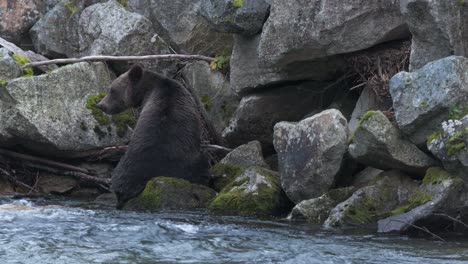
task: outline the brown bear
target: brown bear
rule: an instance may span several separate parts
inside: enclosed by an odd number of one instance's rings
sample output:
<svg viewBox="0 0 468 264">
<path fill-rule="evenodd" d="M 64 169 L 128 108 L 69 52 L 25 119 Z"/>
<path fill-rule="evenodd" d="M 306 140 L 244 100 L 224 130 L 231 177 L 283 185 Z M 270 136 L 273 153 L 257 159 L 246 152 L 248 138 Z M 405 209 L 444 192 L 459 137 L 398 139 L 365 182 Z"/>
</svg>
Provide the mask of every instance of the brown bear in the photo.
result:
<svg viewBox="0 0 468 264">
<path fill-rule="evenodd" d="M 178 82 L 151 71 L 143 69 L 139 64 L 133 66 L 126 72 L 113 81 L 108 94 L 97 106 L 104 112 L 108 114 L 114 114 L 119 113 L 131 107 L 140 108 L 140 114 L 126 153 L 119 162 L 113 173 L 111 188 L 118 198 L 117 208 L 121 209 L 128 200 L 135 197 L 144 189 L 146 184 L 151 178 L 159 176 L 167 176 L 185 179 L 195 183 L 207 185 L 209 181 L 208 164 L 207 160 L 201 152 L 201 124 L 196 102 L 189 91 Z"/>
</svg>

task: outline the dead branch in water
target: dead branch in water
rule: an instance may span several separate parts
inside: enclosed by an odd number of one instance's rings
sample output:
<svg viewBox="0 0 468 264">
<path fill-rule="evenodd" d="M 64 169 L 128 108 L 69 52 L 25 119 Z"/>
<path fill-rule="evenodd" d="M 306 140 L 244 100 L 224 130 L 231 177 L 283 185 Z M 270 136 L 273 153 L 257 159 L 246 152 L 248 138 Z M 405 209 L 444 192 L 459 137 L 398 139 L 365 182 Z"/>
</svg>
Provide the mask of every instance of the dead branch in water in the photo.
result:
<svg viewBox="0 0 468 264">
<path fill-rule="evenodd" d="M 155 55 L 133 56 L 88 56 L 80 58 L 69 58 L 57 59 L 27 63 L 22 67 L 34 67 L 53 64 L 62 64 L 82 62 L 87 62 L 110 61 L 132 61 L 155 60 L 201 60 L 211 62 L 215 60 L 215 58 L 210 57 L 202 55 L 195 55 L 173 54 L 164 54 L 162 55 Z"/>
<path fill-rule="evenodd" d="M 445 240 L 439 236 L 430 231 L 425 227 L 421 227 L 405 221 L 395 220 L 397 219 L 393 219 L 390 221 L 393 221 L 409 225 L 410 226 L 426 233 L 439 240 L 443 242 L 446 242 L 446 240 Z"/>
</svg>

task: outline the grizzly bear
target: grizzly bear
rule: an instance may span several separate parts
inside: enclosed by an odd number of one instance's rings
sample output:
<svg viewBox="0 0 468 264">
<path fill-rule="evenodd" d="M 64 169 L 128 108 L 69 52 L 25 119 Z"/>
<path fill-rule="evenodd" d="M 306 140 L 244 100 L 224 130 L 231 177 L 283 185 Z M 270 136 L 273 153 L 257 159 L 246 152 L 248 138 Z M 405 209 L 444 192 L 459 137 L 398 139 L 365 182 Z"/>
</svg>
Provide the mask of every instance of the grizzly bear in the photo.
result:
<svg viewBox="0 0 468 264">
<path fill-rule="evenodd" d="M 112 82 L 109 93 L 97 105 L 102 111 L 108 114 L 117 114 L 129 108 L 140 108 L 140 113 L 126 152 L 119 162 L 112 175 L 111 189 L 117 196 L 117 208 L 121 209 L 128 200 L 137 196 L 145 187 L 147 182 L 153 177 L 162 176 L 181 178 L 195 183 L 207 185 L 209 181 L 208 164 L 206 157 L 201 153 L 201 124 L 196 102 L 188 89 L 176 81 L 151 71 L 143 69 L 139 64 L 133 66 L 126 72 Z"/>
</svg>

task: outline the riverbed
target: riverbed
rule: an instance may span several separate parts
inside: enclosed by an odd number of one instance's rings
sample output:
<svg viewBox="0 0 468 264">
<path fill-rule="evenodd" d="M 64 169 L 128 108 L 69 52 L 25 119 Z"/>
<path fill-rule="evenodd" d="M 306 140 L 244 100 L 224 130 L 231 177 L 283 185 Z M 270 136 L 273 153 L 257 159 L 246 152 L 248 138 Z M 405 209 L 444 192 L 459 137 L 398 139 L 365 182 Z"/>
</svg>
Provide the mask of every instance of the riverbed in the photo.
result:
<svg viewBox="0 0 468 264">
<path fill-rule="evenodd" d="M 279 220 L 261 220 L 249 218 L 213 216 L 205 212 L 181 212 L 145 213 L 118 211 L 109 206 L 82 201 L 59 198 L 19 199 L 2 197 L 0 203 L 0 263 L 64 263 L 68 264 L 77 263 L 295 263 L 438 263 L 468 263 L 468 240 L 453 240 L 443 242 L 426 239 L 417 239 L 400 236 L 386 236 L 364 232 L 356 234 L 338 234 L 325 231 L 305 225 L 295 225 Z"/>
</svg>

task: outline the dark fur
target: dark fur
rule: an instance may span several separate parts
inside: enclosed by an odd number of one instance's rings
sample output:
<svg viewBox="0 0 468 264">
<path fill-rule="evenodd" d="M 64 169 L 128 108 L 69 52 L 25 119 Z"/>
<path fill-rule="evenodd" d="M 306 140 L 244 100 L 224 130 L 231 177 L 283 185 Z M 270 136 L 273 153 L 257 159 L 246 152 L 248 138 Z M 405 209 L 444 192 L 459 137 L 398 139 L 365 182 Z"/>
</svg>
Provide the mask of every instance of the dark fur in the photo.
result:
<svg viewBox="0 0 468 264">
<path fill-rule="evenodd" d="M 118 78 L 111 85 L 109 94 L 97 105 L 107 114 L 115 114 L 121 112 L 130 107 L 141 107 L 141 112 L 127 151 L 120 161 L 113 173 L 111 190 L 117 195 L 118 201 L 117 207 L 121 208 L 128 200 L 138 195 L 144 188 L 146 184 L 152 177 L 165 176 L 180 178 L 201 184 L 207 184 L 209 180 L 207 169 L 207 162 L 200 150 L 200 134 L 201 129 L 199 113 L 196 104 L 187 89 L 177 82 L 156 73 L 145 70 L 140 66 L 136 65 Z"/>
</svg>

